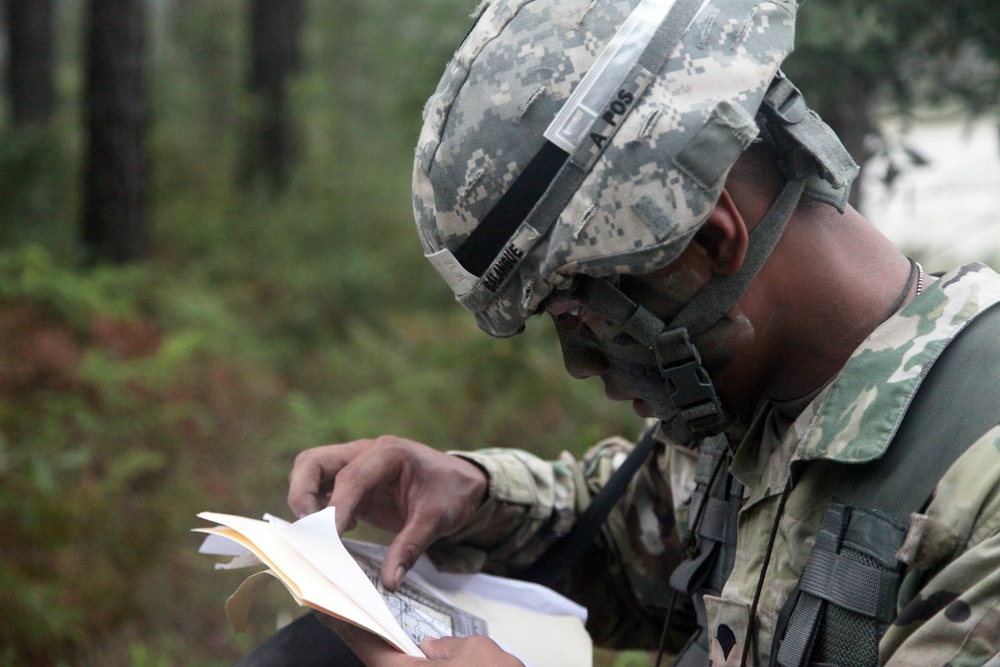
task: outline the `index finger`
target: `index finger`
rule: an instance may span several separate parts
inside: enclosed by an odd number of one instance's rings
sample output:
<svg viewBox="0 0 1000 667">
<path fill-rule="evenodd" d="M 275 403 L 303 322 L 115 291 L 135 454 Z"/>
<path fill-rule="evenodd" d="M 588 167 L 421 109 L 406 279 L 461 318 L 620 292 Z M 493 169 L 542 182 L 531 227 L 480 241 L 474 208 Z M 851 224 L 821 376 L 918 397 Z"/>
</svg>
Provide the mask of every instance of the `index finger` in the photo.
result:
<svg viewBox="0 0 1000 667">
<path fill-rule="evenodd" d="M 336 476 L 358 453 L 357 442 L 338 445 L 328 445 L 305 450 L 297 456 L 289 476 L 289 490 L 287 498 L 288 505 L 299 519 L 327 507 L 328 486 L 331 486 Z"/>
</svg>

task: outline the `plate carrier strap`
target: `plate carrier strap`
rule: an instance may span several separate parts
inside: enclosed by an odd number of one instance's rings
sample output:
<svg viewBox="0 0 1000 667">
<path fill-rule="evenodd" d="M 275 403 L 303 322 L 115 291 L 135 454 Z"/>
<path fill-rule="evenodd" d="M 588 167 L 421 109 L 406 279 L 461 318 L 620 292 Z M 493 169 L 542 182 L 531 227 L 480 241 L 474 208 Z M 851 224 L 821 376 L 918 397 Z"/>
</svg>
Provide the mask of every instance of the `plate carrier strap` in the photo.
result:
<svg viewBox="0 0 1000 667">
<path fill-rule="evenodd" d="M 771 651 L 771 667 L 877 667 L 878 642 L 896 615 L 896 604 L 904 566 L 895 558 L 906 537 L 911 513 L 925 509 L 940 478 L 968 447 L 1000 421 L 1000 304 L 975 317 L 946 347 L 927 372 L 884 456 L 868 464 L 841 464 L 846 470 L 823 516 L 815 542 L 797 586 L 780 613 Z M 712 445 L 701 456 L 709 462 L 699 466 L 690 516 L 695 517 L 702 496 L 709 498 L 701 525 L 695 525 L 694 547 L 672 576 L 671 586 L 694 598 L 699 629 L 673 662 L 673 667 L 708 666 L 707 631 L 703 595 L 718 595 L 731 572 L 742 489 L 725 470 L 710 483 L 703 468 L 711 468 L 725 452 Z"/>
</svg>

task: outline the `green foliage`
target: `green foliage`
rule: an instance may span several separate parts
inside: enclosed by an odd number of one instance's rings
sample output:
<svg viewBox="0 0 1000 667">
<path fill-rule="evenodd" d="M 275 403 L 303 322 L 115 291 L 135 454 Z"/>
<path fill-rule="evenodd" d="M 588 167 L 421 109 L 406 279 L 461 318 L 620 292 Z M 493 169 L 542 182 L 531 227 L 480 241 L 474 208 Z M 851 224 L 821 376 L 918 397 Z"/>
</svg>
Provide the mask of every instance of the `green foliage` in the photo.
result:
<svg viewBox="0 0 1000 667">
<path fill-rule="evenodd" d="M 553 456 L 562 448 L 579 449 L 582 442 L 595 441 L 610 430 L 633 428 L 619 407 L 600 400 L 596 384 L 567 383 L 554 339 L 542 321 L 519 338 L 497 341 L 483 337 L 463 313 L 448 315 L 429 316 L 424 314 L 391 320 L 382 330 L 360 322 L 348 335 L 348 345 L 332 347 L 311 362 L 310 376 L 303 378 L 303 387 L 315 387 L 307 394 L 299 395 L 293 406 L 302 428 L 308 428 L 306 442 L 346 441 L 382 432 L 404 435 L 451 448 L 474 448 L 492 446 L 518 446 L 536 450 L 540 455 Z M 338 378 L 337 386 L 318 392 L 327 377 Z"/>
<path fill-rule="evenodd" d="M 156 240 L 152 259 L 132 266 L 79 268 L 74 227 L 79 154 L 67 103 L 51 137 L 36 144 L 6 134 L 0 144 L 3 202 L 0 218 L 0 665 L 119 664 L 143 666 L 228 664 L 268 633 L 289 602 L 281 590 L 260 605 L 251 634 L 236 636 L 227 627 L 222 605 L 240 576 L 211 571 L 211 559 L 195 555 L 194 513 L 206 509 L 251 514 L 282 511 L 290 461 L 304 447 L 394 432 L 440 447 L 525 446 L 550 457 L 563 447 L 578 450 L 609 433 L 638 427 L 626 407 L 603 401 L 599 384 L 569 380 L 546 322 L 538 321 L 522 337 L 497 342 L 480 333 L 424 260 L 413 228 L 409 191 L 410 164 L 421 108 L 451 50 L 468 27 L 467 6 L 455 0 L 422 7 L 377 2 L 311 3 L 305 47 L 307 66 L 289 92 L 302 146 L 301 162 L 284 193 L 241 191 L 234 185 L 246 96 L 242 88 L 243 11 L 238 3 L 184 3 L 182 14 L 157 4 L 155 31 L 152 214 Z M 66 3 L 60 16 L 64 50 L 78 37 L 80 3 Z M 78 90 L 78 63 L 65 51 L 60 79 L 63 92 Z"/>
<path fill-rule="evenodd" d="M 652 664 L 652 660 L 648 654 L 644 652 L 632 651 L 626 651 L 615 655 L 611 664 L 615 667 L 647 667 Z"/>
<path fill-rule="evenodd" d="M 236 637 L 227 628 L 221 605 L 239 576 L 213 572 L 188 531 L 201 509 L 251 514 L 282 511 L 287 474 L 293 455 L 306 447 L 391 432 L 443 448 L 520 445 L 550 457 L 565 447 L 577 451 L 611 432 L 632 433 L 638 425 L 627 407 L 603 400 L 599 383 L 569 380 L 547 322 L 532 322 L 523 336 L 497 341 L 482 335 L 423 258 L 412 224 L 409 178 L 421 107 L 469 23 L 470 0 L 407 4 L 392 0 L 309 2 L 302 73 L 292 84 L 289 101 L 301 147 L 299 164 L 284 192 L 242 191 L 234 185 L 250 102 L 244 90 L 245 2 L 154 3 L 152 166 L 153 257 L 133 266 L 79 268 L 74 222 L 78 216 L 78 119 L 80 1 L 60 3 L 60 114 L 52 128 L 31 135 L 4 131 L 0 143 L 0 665 L 125 664 L 147 667 L 228 664 L 271 629 L 276 612 L 289 604 L 280 590 L 260 607 L 252 634 Z M 895 6 L 812 0 L 804 5 L 800 60 L 829 75 L 829 59 L 847 53 L 843 68 L 876 76 L 906 32 L 883 18 Z M 646 654 L 599 655 L 600 664 L 646 665 Z M 850 32 L 828 29 L 849 20 L 861 22 Z M 968 35 L 988 29 L 967 21 Z"/>
<path fill-rule="evenodd" d="M 150 282 L 148 267 L 98 270 L 85 275 L 59 268 L 44 251 L 29 247 L 1 254 L 0 347 L 5 351 L 0 366 L 0 526 L 3 557 L 0 561 L 0 659 L 6 664 L 39 663 L 71 656 L 143 611 L 135 592 L 143 588 L 152 567 L 163 567 L 196 510 L 210 497 L 202 488 L 227 470 L 204 474 L 199 468 L 225 466 L 236 452 L 199 451 L 209 440 L 227 435 L 226 405 L 244 397 L 231 396 L 250 380 L 251 371 L 213 352 L 208 323 L 188 321 L 190 327 L 161 332 L 154 324 L 156 287 Z M 259 390 L 247 405 L 260 411 L 259 401 L 275 397 Z M 222 385 L 233 378 L 237 387 Z"/>
<path fill-rule="evenodd" d="M 0 142 L 0 201 L 4 202 L 0 210 L 0 247 L 23 242 L 44 243 L 61 255 L 70 255 L 74 252 L 71 228 L 65 223 L 73 202 L 65 196 L 72 180 L 70 139 L 58 126 L 50 128 L 39 127 L 8 130 L 4 140 Z"/>
<path fill-rule="evenodd" d="M 54 317 L 62 318 L 77 325 L 82 325 L 91 313 L 99 311 L 116 316 L 126 316 L 133 313 L 131 307 L 139 294 L 138 286 L 145 271 L 144 267 L 134 267 L 118 270 L 96 269 L 83 280 L 76 274 L 57 265 L 48 251 L 37 245 L 22 245 L 0 254 L 0 300 L 7 303 L 28 302 L 45 309 Z"/>
<path fill-rule="evenodd" d="M 797 24 L 796 51 L 785 68 L 803 86 L 813 105 L 838 112 L 860 102 L 849 94 L 864 90 L 865 101 L 892 113 L 907 112 L 941 102 L 958 102 L 974 113 L 994 112 L 1000 95 L 1000 23 L 991 0 L 950 3 L 916 2 L 909 0 L 891 0 L 875 3 L 852 0 L 814 0 L 801 7 Z"/>
<path fill-rule="evenodd" d="M 834 128 L 861 167 L 875 155 L 886 156 L 903 169 L 919 165 L 924 156 L 908 161 L 906 145 L 898 146 L 881 132 L 881 122 L 888 118 L 908 118 L 931 109 L 959 109 L 971 116 L 995 114 L 1000 97 L 1000 19 L 993 0 L 973 0 L 949 3 L 906 0 L 885 0 L 875 3 L 862 0 L 810 0 L 799 8 L 796 27 L 796 48 L 783 67 L 804 93 L 810 106 Z M 852 203 L 861 199 L 859 188 L 852 195 Z M 899 174 L 889 172 L 886 181 Z"/>
</svg>

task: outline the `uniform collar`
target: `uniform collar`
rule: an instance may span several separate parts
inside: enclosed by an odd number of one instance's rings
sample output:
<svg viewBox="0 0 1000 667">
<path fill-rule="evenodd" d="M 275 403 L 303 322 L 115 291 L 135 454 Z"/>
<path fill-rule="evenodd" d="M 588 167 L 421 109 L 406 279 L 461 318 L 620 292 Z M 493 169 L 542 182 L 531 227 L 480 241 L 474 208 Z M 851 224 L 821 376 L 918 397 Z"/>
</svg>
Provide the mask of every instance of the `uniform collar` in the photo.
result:
<svg viewBox="0 0 1000 667">
<path fill-rule="evenodd" d="M 881 457 L 895 433 L 906 410 L 929 369 L 948 343 L 976 316 L 1000 300 L 1000 276 L 981 264 L 970 264 L 949 273 L 930 285 L 899 312 L 874 331 L 853 354 L 824 395 L 818 397 L 819 404 L 814 414 L 803 413 L 792 428 L 800 440 L 792 460 L 824 459 L 848 463 L 863 463 Z"/>
<path fill-rule="evenodd" d="M 970 264 L 950 272 L 931 284 L 901 310 L 876 329 L 858 348 L 835 378 L 802 411 L 772 452 L 751 452 L 752 447 L 739 447 L 735 455 L 732 471 L 748 488 L 751 499 L 780 491 L 787 481 L 789 465 L 800 461 L 825 460 L 847 463 L 862 463 L 878 459 L 886 450 L 927 371 L 949 342 L 976 316 L 1000 300 L 1000 276 L 981 264 Z"/>
</svg>

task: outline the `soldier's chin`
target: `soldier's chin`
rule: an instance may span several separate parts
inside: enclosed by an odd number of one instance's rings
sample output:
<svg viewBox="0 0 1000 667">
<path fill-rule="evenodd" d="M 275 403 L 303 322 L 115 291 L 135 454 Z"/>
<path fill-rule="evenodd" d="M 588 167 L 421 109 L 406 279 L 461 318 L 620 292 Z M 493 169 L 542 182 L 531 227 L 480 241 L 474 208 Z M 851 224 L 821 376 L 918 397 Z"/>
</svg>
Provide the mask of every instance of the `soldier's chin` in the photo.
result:
<svg viewBox="0 0 1000 667">
<path fill-rule="evenodd" d="M 645 418 L 661 417 L 657 415 L 652 405 L 641 399 L 633 399 L 632 404 L 633 411 L 640 417 Z"/>
</svg>

